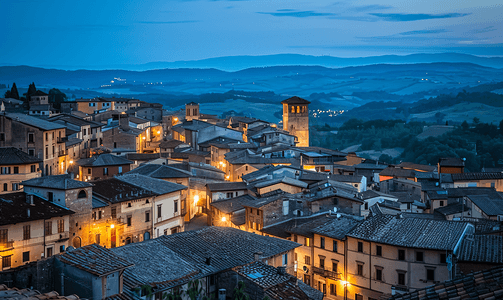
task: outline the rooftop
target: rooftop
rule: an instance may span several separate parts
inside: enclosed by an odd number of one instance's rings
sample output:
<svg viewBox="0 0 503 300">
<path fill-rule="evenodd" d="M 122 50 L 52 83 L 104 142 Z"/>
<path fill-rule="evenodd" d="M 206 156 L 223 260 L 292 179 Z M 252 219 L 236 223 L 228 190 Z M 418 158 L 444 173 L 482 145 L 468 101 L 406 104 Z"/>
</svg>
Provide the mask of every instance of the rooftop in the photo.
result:
<svg viewBox="0 0 503 300">
<path fill-rule="evenodd" d="M 64 296 L 60 296 L 57 292 L 53 291 L 45 293 L 42 293 L 37 290 L 25 288 L 25 289 L 12 288 L 8 288 L 5 284 L 0 284 L 0 299 L 11 300 L 42 300 L 40 299 L 47 300 L 80 300 L 79 296 L 75 295 Z"/>
<path fill-rule="evenodd" d="M 212 192 L 223 191 L 244 190 L 248 189 L 247 188 L 247 184 L 244 182 L 222 182 L 220 183 L 208 183 L 207 185 L 208 189 Z"/>
<path fill-rule="evenodd" d="M 503 295 L 503 266 L 499 266 L 488 270 L 477 272 L 423 288 L 404 294 L 397 294 L 388 299 L 391 300 L 415 300 L 460 299 L 502 299 Z"/>
<path fill-rule="evenodd" d="M 214 201 L 209 205 L 213 207 L 214 207 L 224 213 L 228 214 L 237 211 L 245 209 L 243 205 L 244 204 L 257 199 L 247 194 L 245 195 L 240 196 L 233 198 Z"/>
<path fill-rule="evenodd" d="M 465 163 L 463 159 L 461 158 L 440 158 L 439 161 L 439 165 L 442 167 L 464 167 L 465 165 Z"/>
<path fill-rule="evenodd" d="M 127 174 L 139 174 L 155 178 L 163 179 L 168 178 L 185 178 L 192 177 L 192 173 L 184 170 L 167 165 L 149 164 L 144 164 L 126 173 Z"/>
<path fill-rule="evenodd" d="M 159 195 L 170 193 L 187 189 L 187 187 L 183 185 L 169 182 L 164 180 L 152 178 L 150 177 L 138 174 L 126 174 L 121 176 L 115 177 L 119 180 L 140 187 L 144 189 L 152 192 Z"/>
<path fill-rule="evenodd" d="M 261 182 L 255 185 L 255 187 L 260 188 L 268 187 L 273 185 L 282 183 L 285 184 L 302 188 L 307 188 L 308 184 L 302 181 L 292 178 L 285 176 L 281 177 L 283 178 L 278 178 Z"/>
<path fill-rule="evenodd" d="M 126 165 L 133 164 L 133 161 L 131 161 L 122 157 L 116 155 L 108 154 L 102 154 L 100 155 L 96 155 L 89 158 L 83 159 L 76 161 L 76 164 L 84 167 L 96 167 L 105 166 L 122 165 Z"/>
<path fill-rule="evenodd" d="M 476 235 L 472 238 L 465 238 L 462 243 L 457 259 L 459 261 L 467 262 L 492 263 L 503 264 L 503 236 L 491 235 Z"/>
<path fill-rule="evenodd" d="M 65 126 L 60 124 L 58 124 L 34 117 L 19 113 L 5 113 L 6 117 L 15 121 L 31 126 L 41 129 L 45 131 L 52 130 L 61 129 L 65 128 Z"/>
<path fill-rule="evenodd" d="M 45 220 L 57 217 L 62 217 L 68 215 L 74 214 L 74 212 L 68 209 L 45 200 L 35 195 L 31 195 L 33 198 L 33 206 L 27 200 L 28 195 L 23 192 L 16 192 L 14 193 L 9 193 L 0 195 L 0 220 L 0 226 L 2 225 L 13 224 L 38 220 Z"/>
<path fill-rule="evenodd" d="M 126 260 L 115 254 L 112 251 L 97 244 L 94 244 L 85 246 L 65 252 L 57 256 L 57 259 L 64 263 L 72 266 L 97 276 L 101 277 L 124 269 L 133 266 L 134 264 Z"/>
<path fill-rule="evenodd" d="M 117 178 L 110 178 L 108 179 L 95 181 L 93 189 L 93 197 L 96 196 L 102 199 L 112 203 L 118 203 L 131 200 L 154 196 L 155 195 L 152 191 L 144 189 L 140 187 L 124 181 L 122 181 Z"/>
<path fill-rule="evenodd" d="M 42 159 L 29 155 L 25 152 L 13 147 L 2 147 L 0 150 L 0 165 L 13 165 L 28 164 L 32 164 L 42 162 Z"/>
<path fill-rule="evenodd" d="M 73 189 L 84 188 L 92 186 L 92 184 L 86 182 L 74 180 L 70 174 L 65 174 L 61 175 L 54 175 L 41 177 L 28 180 L 21 183 L 22 185 L 27 186 L 56 189 L 64 190 Z"/>
<path fill-rule="evenodd" d="M 348 233 L 360 223 L 361 223 L 361 219 L 356 217 L 351 216 L 347 216 L 339 214 L 337 217 L 330 220 L 326 223 L 313 229 L 312 232 L 316 234 L 340 240 L 344 239 Z"/>
<path fill-rule="evenodd" d="M 495 172 L 491 173 L 487 172 L 479 172 L 475 173 L 467 173 L 451 174 L 451 176 L 453 181 L 461 181 L 480 180 L 494 180 L 503 179 L 503 173 L 499 172 Z"/>
<path fill-rule="evenodd" d="M 486 215 L 491 216 L 503 215 L 503 197 L 498 194 L 496 195 L 467 195 L 468 198 L 479 208 L 483 211 Z"/>
<path fill-rule="evenodd" d="M 462 222 L 412 218 L 402 218 L 399 216 L 383 215 L 369 217 L 348 234 L 348 236 L 373 242 L 405 247 L 426 249 L 445 250 L 453 251 L 456 245 L 464 234 L 464 230 L 472 226 L 467 223 Z"/>
<path fill-rule="evenodd" d="M 292 97 L 282 101 L 281 103 L 284 104 L 308 104 L 312 103 L 304 99 L 297 96 L 294 96 Z"/>
</svg>

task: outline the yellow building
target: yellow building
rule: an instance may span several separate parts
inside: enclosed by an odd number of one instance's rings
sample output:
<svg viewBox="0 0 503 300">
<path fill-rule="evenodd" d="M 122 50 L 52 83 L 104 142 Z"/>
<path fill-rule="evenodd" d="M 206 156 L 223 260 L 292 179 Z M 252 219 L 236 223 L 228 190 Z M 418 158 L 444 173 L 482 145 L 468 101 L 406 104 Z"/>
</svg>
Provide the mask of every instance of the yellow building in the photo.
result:
<svg viewBox="0 0 503 300">
<path fill-rule="evenodd" d="M 296 96 L 282 101 L 283 107 L 283 129 L 287 131 L 298 138 L 298 147 L 309 147 L 309 111 L 308 106 L 311 102 Z"/>
<path fill-rule="evenodd" d="M 0 270 L 5 270 L 16 267 L 59 253 L 64 252 L 69 244 L 70 232 L 70 217 L 74 212 L 49 202 L 35 195 L 29 194 L 22 192 L 3 194 L 0 203 Z"/>
<path fill-rule="evenodd" d="M 22 188 L 21 184 L 22 181 L 42 176 L 39 170 L 39 164 L 43 160 L 33 156 L 32 156 L 14 147 L 8 147 L 4 148 L 0 148 L 0 193 L 3 193 L 20 190 Z"/>
</svg>

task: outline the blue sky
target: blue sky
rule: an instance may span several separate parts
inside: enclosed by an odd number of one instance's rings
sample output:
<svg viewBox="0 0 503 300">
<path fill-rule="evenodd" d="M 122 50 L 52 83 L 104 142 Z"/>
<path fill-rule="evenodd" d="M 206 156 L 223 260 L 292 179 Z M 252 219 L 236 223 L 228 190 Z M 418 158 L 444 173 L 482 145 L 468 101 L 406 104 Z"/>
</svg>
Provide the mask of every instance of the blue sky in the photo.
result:
<svg viewBox="0 0 503 300">
<path fill-rule="evenodd" d="M 285 53 L 347 57 L 419 53 L 458 52 L 479 55 L 503 55 L 503 1 L 465 1 L 459 0 L 413 1 L 409 0 L 395 1 L 368 1 L 233 0 L 87 0 L 83 1 L 53 0 L 0 0 L 0 9 L 3 13 L 0 19 L 0 41 L 0 63 L 45 66 L 78 66 L 91 68 L 108 65 L 135 64 L 162 61 L 195 60 L 214 57 L 241 55 L 261 55 Z"/>
</svg>

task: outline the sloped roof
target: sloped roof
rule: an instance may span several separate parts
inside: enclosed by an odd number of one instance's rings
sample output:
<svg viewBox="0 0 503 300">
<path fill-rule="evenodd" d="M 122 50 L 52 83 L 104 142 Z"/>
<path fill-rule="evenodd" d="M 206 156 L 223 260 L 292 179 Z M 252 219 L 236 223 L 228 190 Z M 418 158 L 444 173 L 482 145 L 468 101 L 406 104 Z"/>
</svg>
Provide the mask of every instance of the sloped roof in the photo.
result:
<svg viewBox="0 0 503 300">
<path fill-rule="evenodd" d="M 260 188 L 262 188 L 270 186 L 281 183 L 298 187 L 303 188 L 307 188 L 308 184 L 302 181 L 292 178 L 285 176 L 284 177 L 265 181 L 259 183 L 255 185 L 255 187 Z"/>
<path fill-rule="evenodd" d="M 447 167 L 464 167 L 465 165 L 464 159 L 452 157 L 450 158 L 440 158 L 439 160 L 439 164 L 442 168 L 442 166 Z"/>
<path fill-rule="evenodd" d="M 494 196 L 496 195 L 467 195 L 468 198 L 487 215 L 490 216 L 503 215 L 503 199 L 500 195 Z"/>
<path fill-rule="evenodd" d="M 214 201 L 209 205 L 213 207 L 214 207 L 222 212 L 227 214 L 244 209 L 245 209 L 243 205 L 244 204 L 257 199 L 253 197 L 247 194 L 243 195 L 233 198 Z"/>
<path fill-rule="evenodd" d="M 313 229 L 312 232 L 316 234 L 336 239 L 341 240 L 345 239 L 347 233 L 357 226 L 362 221 L 352 216 L 342 216 L 334 218 L 326 223 Z"/>
<path fill-rule="evenodd" d="M 428 165 L 418 164 L 410 162 L 401 162 L 401 163 L 397 165 L 397 167 L 405 169 L 416 170 L 422 172 L 432 172 L 436 170 L 436 166 L 432 166 Z"/>
<path fill-rule="evenodd" d="M 503 179 L 503 173 L 499 172 L 487 173 L 489 172 L 477 172 L 475 173 L 467 173 L 451 174 L 452 180 L 455 181 L 460 181 L 479 180 L 496 180 Z"/>
<path fill-rule="evenodd" d="M 256 199 L 256 200 L 243 204 L 243 206 L 248 207 L 259 208 L 264 206 L 275 201 L 282 199 L 287 193 L 279 189 L 263 194 L 262 197 Z"/>
<path fill-rule="evenodd" d="M 19 113 L 5 113 L 5 116 L 15 121 L 44 130 L 51 130 L 67 128 L 63 125 L 47 121 L 42 119 L 27 115 Z"/>
<path fill-rule="evenodd" d="M 282 104 L 308 104 L 312 103 L 304 99 L 297 96 L 294 96 L 285 100 L 281 101 Z"/>
<path fill-rule="evenodd" d="M 348 236 L 374 242 L 399 246 L 406 247 L 426 249 L 445 250 L 453 251 L 456 245 L 459 241 L 465 229 L 470 225 L 464 222 L 433 220 L 429 219 L 407 218 L 403 218 L 387 215 L 371 216 L 365 220 L 348 234 Z"/>
<path fill-rule="evenodd" d="M 120 180 L 142 188 L 150 191 L 156 194 L 160 195 L 170 193 L 187 189 L 187 187 L 183 185 L 169 182 L 164 180 L 153 178 L 146 176 L 138 174 L 129 174 L 129 173 L 121 176 L 115 177 Z"/>
<path fill-rule="evenodd" d="M 69 251 L 67 251 L 57 256 L 57 259 L 64 263 L 72 266 L 94 275 L 101 277 L 124 269 L 133 266 L 134 264 L 113 253 L 112 251 L 97 244 L 92 244 Z"/>
<path fill-rule="evenodd" d="M 14 147 L 0 147 L 0 165 L 11 165 L 30 164 L 42 162 L 42 159 L 29 155 L 25 152 L 18 149 Z"/>
<path fill-rule="evenodd" d="M 34 93 L 30 95 L 30 97 L 33 96 L 48 96 L 48 94 L 40 90 L 36 90 L 36 92 L 34 92 Z"/>
<path fill-rule="evenodd" d="M 93 197 L 95 196 L 112 203 L 118 203 L 131 200 L 143 198 L 155 195 L 154 192 L 118 179 L 119 178 L 110 178 L 108 179 L 95 181 L 93 189 Z"/>
<path fill-rule="evenodd" d="M 74 212 L 70 210 L 47 201 L 35 195 L 32 195 L 33 199 L 33 205 L 27 202 L 27 194 L 23 192 L 16 192 L 14 193 L 0 194 L 0 225 L 14 224 L 19 223 L 65 216 L 68 215 L 74 214 Z M 29 211 L 29 217 L 28 214 L 28 209 Z"/>
<path fill-rule="evenodd" d="M 48 119 L 51 123 L 52 122 L 60 121 L 60 124 L 70 123 L 71 124 L 79 126 L 85 126 L 90 125 L 91 129 L 92 128 L 102 127 L 106 125 L 101 123 L 83 119 L 74 115 L 68 114 L 60 114 L 51 117 Z"/>
<path fill-rule="evenodd" d="M 415 177 L 415 171 L 411 170 L 394 167 L 388 167 L 379 173 L 380 177 L 381 176 L 402 177 L 411 178 Z"/>
<path fill-rule="evenodd" d="M 163 179 L 168 178 L 185 178 L 192 177 L 192 173 L 178 168 L 172 167 L 168 165 L 148 164 L 144 164 L 126 173 L 127 174 L 139 174 L 155 178 Z"/>
<path fill-rule="evenodd" d="M 491 235 L 476 235 L 471 238 L 465 238 L 462 243 L 457 259 L 459 261 L 467 262 L 494 263 L 503 264 L 503 236 Z"/>
<path fill-rule="evenodd" d="M 407 293 L 394 295 L 388 300 L 417 300 L 460 299 L 474 300 L 483 299 L 502 299 L 503 295 L 503 266 L 499 266 L 494 268 L 477 272 L 433 285 Z"/>
<path fill-rule="evenodd" d="M 76 163 L 77 164 L 84 167 L 96 167 L 105 166 L 122 165 L 126 165 L 133 164 L 133 161 L 131 161 L 120 156 L 115 155 L 111 154 L 103 154 L 99 155 L 96 155 L 89 158 L 77 160 Z"/>
<path fill-rule="evenodd" d="M 290 230 L 301 225 L 312 221 L 316 219 L 325 219 L 328 221 L 326 214 L 322 213 L 323 214 L 317 214 L 309 216 L 292 218 L 287 220 L 263 227 L 261 231 L 266 234 L 267 234 L 286 239 L 286 238 L 290 237 Z"/>
<path fill-rule="evenodd" d="M 467 207 L 462 203 L 461 203 L 455 202 L 457 203 L 452 203 L 442 207 L 435 209 L 435 212 L 438 213 L 442 214 L 444 216 L 450 215 L 463 212 L 466 211 L 468 211 L 468 207 Z"/>
<path fill-rule="evenodd" d="M 178 146 L 183 145 L 187 145 L 187 144 L 181 141 L 177 140 L 167 140 L 169 141 L 164 140 L 160 142 L 160 148 L 173 148 L 173 149 L 177 147 Z"/>
<path fill-rule="evenodd" d="M 242 182 L 222 182 L 220 183 L 208 183 L 207 186 L 209 190 L 213 192 L 220 191 L 242 190 L 247 189 L 247 187 L 246 183 Z"/>
<path fill-rule="evenodd" d="M 73 189 L 84 188 L 92 186 L 92 184 L 85 182 L 72 179 L 70 174 L 65 174 L 61 175 L 54 175 L 41 177 L 28 180 L 21 183 L 22 185 L 27 186 L 31 186 L 45 188 L 59 189 L 64 190 Z"/>
</svg>

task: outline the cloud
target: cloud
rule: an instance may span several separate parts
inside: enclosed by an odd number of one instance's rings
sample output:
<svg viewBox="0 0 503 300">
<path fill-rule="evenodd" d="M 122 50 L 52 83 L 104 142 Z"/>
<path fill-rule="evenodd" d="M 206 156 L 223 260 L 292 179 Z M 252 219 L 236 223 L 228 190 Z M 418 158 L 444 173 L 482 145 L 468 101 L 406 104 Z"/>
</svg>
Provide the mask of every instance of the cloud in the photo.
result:
<svg viewBox="0 0 503 300">
<path fill-rule="evenodd" d="M 471 31 L 474 33 L 484 33 L 494 31 L 498 29 L 493 26 L 489 26 L 481 29 L 475 29 Z"/>
<path fill-rule="evenodd" d="M 399 33 L 401 35 L 415 35 L 432 34 L 442 33 L 449 32 L 444 29 L 438 29 L 434 30 L 419 30 L 403 32 Z"/>
<path fill-rule="evenodd" d="M 365 12 L 379 10 L 383 10 L 393 8 L 392 6 L 376 4 L 373 5 L 357 6 L 350 8 L 351 11 L 361 12 Z"/>
<path fill-rule="evenodd" d="M 444 14 L 413 14 L 397 13 L 393 14 L 381 13 L 370 13 L 370 15 L 377 17 L 385 21 L 398 22 L 415 21 L 420 20 L 435 19 L 450 18 L 463 17 L 471 14 L 452 13 Z"/>
<path fill-rule="evenodd" d="M 293 17 L 300 18 L 315 17 L 332 16 L 336 14 L 332 13 L 328 13 L 312 11 L 300 11 L 292 9 L 281 9 L 274 12 L 258 12 L 256 13 L 271 15 L 277 17 Z"/>
<path fill-rule="evenodd" d="M 183 20 L 181 21 L 141 21 L 136 23 L 145 24 L 176 24 L 191 23 L 195 23 L 200 21 L 194 20 Z"/>
</svg>

